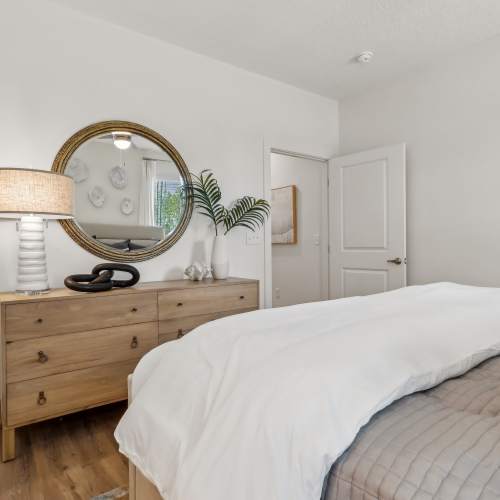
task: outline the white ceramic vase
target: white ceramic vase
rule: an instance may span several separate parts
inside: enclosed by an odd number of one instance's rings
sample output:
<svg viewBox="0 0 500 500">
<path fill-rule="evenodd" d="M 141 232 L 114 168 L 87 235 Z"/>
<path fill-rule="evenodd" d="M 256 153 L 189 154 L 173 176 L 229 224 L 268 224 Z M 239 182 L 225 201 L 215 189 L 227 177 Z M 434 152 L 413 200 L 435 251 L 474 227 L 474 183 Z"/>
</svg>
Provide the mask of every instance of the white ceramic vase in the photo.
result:
<svg viewBox="0 0 500 500">
<path fill-rule="evenodd" d="M 229 265 L 227 247 L 227 239 L 225 235 L 216 235 L 214 240 L 212 254 L 211 262 L 212 268 L 212 275 L 214 279 L 227 279 L 229 270 Z"/>
</svg>

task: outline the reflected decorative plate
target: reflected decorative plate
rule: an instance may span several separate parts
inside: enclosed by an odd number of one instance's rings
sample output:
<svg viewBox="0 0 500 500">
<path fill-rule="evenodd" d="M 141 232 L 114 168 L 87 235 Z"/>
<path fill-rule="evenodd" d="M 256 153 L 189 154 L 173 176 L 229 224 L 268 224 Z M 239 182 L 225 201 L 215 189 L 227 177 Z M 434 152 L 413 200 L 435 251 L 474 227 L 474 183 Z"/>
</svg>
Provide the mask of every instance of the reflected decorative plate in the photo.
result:
<svg viewBox="0 0 500 500">
<path fill-rule="evenodd" d="M 127 173 L 123 167 L 119 166 L 115 166 L 110 170 L 109 177 L 112 185 L 117 189 L 123 189 L 127 186 L 128 182 Z"/>
<path fill-rule="evenodd" d="M 121 212 L 125 215 L 129 215 L 133 213 L 134 211 L 134 203 L 132 199 L 128 198 L 124 198 L 121 203 L 120 206 Z"/>
<path fill-rule="evenodd" d="M 106 198 L 104 191 L 100 186 L 94 186 L 88 193 L 88 197 L 90 202 L 97 208 L 101 208 L 104 205 Z"/>
<path fill-rule="evenodd" d="M 65 172 L 66 175 L 69 175 L 73 179 L 75 183 L 80 183 L 86 180 L 89 176 L 89 169 L 85 162 L 78 158 L 72 158 Z"/>
</svg>

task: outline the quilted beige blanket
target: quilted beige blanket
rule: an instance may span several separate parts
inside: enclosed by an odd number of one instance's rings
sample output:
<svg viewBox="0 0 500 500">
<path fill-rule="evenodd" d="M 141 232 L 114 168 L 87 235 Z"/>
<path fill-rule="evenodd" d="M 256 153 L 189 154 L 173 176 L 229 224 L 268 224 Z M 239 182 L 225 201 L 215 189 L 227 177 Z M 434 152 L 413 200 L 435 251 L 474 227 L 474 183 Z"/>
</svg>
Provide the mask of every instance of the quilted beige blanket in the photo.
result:
<svg viewBox="0 0 500 500">
<path fill-rule="evenodd" d="M 427 500 L 431 499 L 448 500 L 487 500 L 500 499 L 500 357 L 496 357 L 483 363 L 461 377 L 449 380 L 431 390 L 405 397 L 377 414 L 362 430 L 352 445 L 335 464 L 332 469 L 324 500 Z"/>
</svg>

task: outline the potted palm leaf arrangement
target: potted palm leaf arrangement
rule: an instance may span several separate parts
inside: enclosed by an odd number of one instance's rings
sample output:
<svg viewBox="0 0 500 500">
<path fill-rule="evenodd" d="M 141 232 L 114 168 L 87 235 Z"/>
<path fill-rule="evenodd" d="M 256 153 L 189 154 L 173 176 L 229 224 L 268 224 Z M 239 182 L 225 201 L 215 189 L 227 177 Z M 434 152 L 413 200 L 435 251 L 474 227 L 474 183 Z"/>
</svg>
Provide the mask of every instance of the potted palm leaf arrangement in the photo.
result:
<svg viewBox="0 0 500 500">
<path fill-rule="evenodd" d="M 207 216 L 213 223 L 215 230 L 215 236 L 211 260 L 212 274 L 215 279 L 224 279 L 228 277 L 229 266 L 226 237 L 229 232 L 238 227 L 254 231 L 259 230 L 265 223 L 270 213 L 270 205 L 266 200 L 248 196 L 237 199 L 228 209 L 221 204 L 222 193 L 217 181 L 212 172 L 204 169 L 199 175 L 191 174 L 193 180 L 190 186 L 190 191 L 194 205 L 200 214 Z"/>
</svg>

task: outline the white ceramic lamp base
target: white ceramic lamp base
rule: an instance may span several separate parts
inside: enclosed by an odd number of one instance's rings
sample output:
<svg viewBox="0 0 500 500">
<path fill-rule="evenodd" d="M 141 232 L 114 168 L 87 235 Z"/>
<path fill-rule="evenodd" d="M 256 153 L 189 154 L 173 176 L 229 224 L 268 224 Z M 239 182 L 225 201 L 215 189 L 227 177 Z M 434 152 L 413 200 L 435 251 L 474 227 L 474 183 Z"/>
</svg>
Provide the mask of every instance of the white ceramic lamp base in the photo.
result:
<svg viewBox="0 0 500 500">
<path fill-rule="evenodd" d="M 38 294 L 48 291 L 49 287 L 46 259 L 44 222 L 42 218 L 32 215 L 22 216 L 19 225 L 19 245 L 18 262 L 17 285 L 17 292 L 25 294 Z"/>
</svg>

